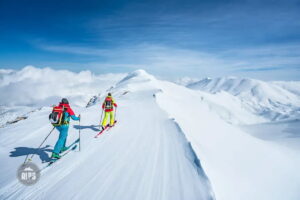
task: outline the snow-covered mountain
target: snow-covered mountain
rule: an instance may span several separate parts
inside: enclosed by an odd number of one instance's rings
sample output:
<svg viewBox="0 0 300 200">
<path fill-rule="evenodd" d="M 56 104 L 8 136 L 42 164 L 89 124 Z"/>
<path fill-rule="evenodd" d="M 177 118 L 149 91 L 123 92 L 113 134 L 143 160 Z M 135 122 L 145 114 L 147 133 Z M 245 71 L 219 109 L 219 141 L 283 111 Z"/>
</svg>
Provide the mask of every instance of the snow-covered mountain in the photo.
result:
<svg viewBox="0 0 300 200">
<path fill-rule="evenodd" d="M 266 82 L 254 79 L 230 77 L 224 77 L 220 78 L 207 78 L 190 84 L 186 87 L 196 90 L 208 92 L 215 95 L 214 96 L 219 99 L 223 99 L 224 95 L 232 95 L 231 100 L 227 99 L 224 103 L 225 105 L 234 101 L 239 102 L 244 105 L 244 110 L 252 114 L 263 117 L 265 119 L 271 121 L 279 120 L 296 119 L 300 117 L 300 82 Z"/>
<path fill-rule="evenodd" d="M 187 77 L 183 77 L 183 78 L 178 79 L 173 82 L 180 85 L 186 86 L 199 81 L 199 79 Z"/>
<path fill-rule="evenodd" d="M 300 176 L 298 172 L 300 165 L 299 149 L 291 148 L 287 145 L 253 136 L 248 134 L 247 130 L 228 122 L 239 120 L 263 121 L 267 119 L 249 111 L 251 104 L 244 105 L 240 98 L 224 91 L 216 94 L 195 90 L 166 81 L 159 80 L 141 69 L 128 74 L 106 87 L 103 91 L 108 91 L 112 93 L 118 105 L 116 116 L 118 121 L 116 126 L 95 140 L 94 135 L 99 131 L 98 126 L 101 113 L 100 105 L 104 98 L 96 92 L 88 106 L 70 103 L 76 113 L 82 115 L 81 126 L 75 122 L 71 124 L 67 143 L 69 144 L 78 139 L 78 129 L 81 129 L 81 152 L 73 151 L 56 163 L 41 171 L 41 178 L 37 184 L 29 187 L 24 186 L 17 181 L 15 176 L 17 168 L 21 165 L 27 154 L 35 154 L 33 161 L 41 168 L 46 166 L 42 161 L 47 161 L 59 133 L 54 132 L 40 150 L 36 148 L 52 128 L 47 119 L 52 107 L 45 106 L 40 110 L 30 113 L 26 119 L 0 128 L 0 155 L 1 159 L 0 190 L 0 199 L 129 199 L 159 199 L 166 200 L 199 199 L 208 200 L 212 199 L 229 200 L 280 200 L 284 199 L 295 200 L 299 199 Z M 282 138 L 290 136 L 291 131 L 296 135 L 295 130 L 278 130 Z M 293 141 L 298 141 L 296 136 Z"/>
<path fill-rule="evenodd" d="M 290 82 L 282 81 L 276 81 L 272 82 L 272 83 L 277 85 L 297 95 L 300 95 L 300 81 L 288 81 Z"/>
</svg>

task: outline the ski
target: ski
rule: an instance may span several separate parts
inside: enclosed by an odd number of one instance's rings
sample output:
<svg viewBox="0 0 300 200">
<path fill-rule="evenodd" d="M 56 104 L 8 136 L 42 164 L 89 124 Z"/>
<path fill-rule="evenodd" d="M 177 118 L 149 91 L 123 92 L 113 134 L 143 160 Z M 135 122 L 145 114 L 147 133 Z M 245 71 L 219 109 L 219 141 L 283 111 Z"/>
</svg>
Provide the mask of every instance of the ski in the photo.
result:
<svg viewBox="0 0 300 200">
<path fill-rule="evenodd" d="M 105 130 L 108 131 L 112 128 L 114 127 L 117 122 L 118 121 L 115 121 L 113 126 L 110 126 Z"/>
<path fill-rule="evenodd" d="M 51 159 L 48 163 L 46 167 L 50 166 L 59 160 L 63 159 L 61 158 L 63 157 L 69 153 L 69 152 L 73 151 L 77 148 L 77 144 L 76 143 L 73 147 L 67 150 L 63 153 L 59 159 Z"/>
<path fill-rule="evenodd" d="M 46 163 L 48 163 L 47 167 L 48 166 L 49 166 L 55 162 L 60 159 L 71 151 L 75 150 L 77 147 L 77 143 L 79 142 L 79 138 L 76 140 L 68 146 L 66 151 L 61 154 L 61 158 L 57 159 L 52 159 Z"/>
<path fill-rule="evenodd" d="M 51 166 L 58 161 L 62 159 L 62 157 L 63 157 L 69 153 L 70 152 L 76 149 L 77 147 L 77 143 L 76 145 L 72 147 L 72 148 L 68 150 L 64 153 L 63 153 L 59 159 L 51 159 L 51 160 L 47 162 L 46 161 L 47 165 L 43 167 L 40 171 L 40 172 L 45 170 L 46 169 Z"/>
<path fill-rule="evenodd" d="M 104 131 L 108 131 L 113 127 L 114 127 L 117 122 L 118 121 L 115 121 L 113 126 L 110 126 L 108 125 L 95 136 L 95 138 L 96 138 L 101 135 Z"/>
<path fill-rule="evenodd" d="M 95 138 L 96 138 L 102 134 L 105 130 L 109 128 L 109 125 L 106 125 L 108 126 L 104 126 L 106 127 L 102 130 L 96 135 L 95 134 Z"/>
</svg>

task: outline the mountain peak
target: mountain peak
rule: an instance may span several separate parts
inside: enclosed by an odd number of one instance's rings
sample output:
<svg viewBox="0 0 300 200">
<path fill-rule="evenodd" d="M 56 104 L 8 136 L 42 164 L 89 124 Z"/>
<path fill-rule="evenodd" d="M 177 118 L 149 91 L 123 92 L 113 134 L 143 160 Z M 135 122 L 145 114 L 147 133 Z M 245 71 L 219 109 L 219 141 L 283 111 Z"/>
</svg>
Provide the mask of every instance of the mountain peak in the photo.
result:
<svg viewBox="0 0 300 200">
<path fill-rule="evenodd" d="M 146 72 L 146 71 L 142 69 L 137 69 L 139 70 L 134 70 L 136 71 L 131 72 L 131 74 L 142 75 L 150 75 L 150 74 Z"/>
<path fill-rule="evenodd" d="M 136 70 L 132 72 L 128 73 L 129 74 L 118 83 L 120 84 L 126 82 L 126 83 L 130 82 L 143 81 L 155 80 L 155 77 L 152 75 L 148 73 L 144 70 L 143 69 L 139 69 L 137 70 Z"/>
</svg>

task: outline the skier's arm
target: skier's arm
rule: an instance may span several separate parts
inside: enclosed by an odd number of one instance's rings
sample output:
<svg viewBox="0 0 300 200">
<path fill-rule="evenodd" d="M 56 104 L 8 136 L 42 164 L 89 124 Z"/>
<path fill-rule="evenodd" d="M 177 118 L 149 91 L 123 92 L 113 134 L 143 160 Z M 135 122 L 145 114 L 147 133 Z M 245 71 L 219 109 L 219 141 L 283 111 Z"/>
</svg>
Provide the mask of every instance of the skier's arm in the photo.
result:
<svg viewBox="0 0 300 200">
<path fill-rule="evenodd" d="M 114 99 L 112 99 L 112 102 L 115 107 L 117 107 L 117 104 L 116 104 Z"/>
<path fill-rule="evenodd" d="M 70 108 L 68 109 L 68 113 L 73 120 L 78 121 L 79 121 L 80 117 L 75 116 L 75 115 L 74 111 Z"/>
<path fill-rule="evenodd" d="M 74 120 L 76 121 L 80 121 L 78 120 L 81 118 L 74 115 L 69 116 Z"/>
</svg>

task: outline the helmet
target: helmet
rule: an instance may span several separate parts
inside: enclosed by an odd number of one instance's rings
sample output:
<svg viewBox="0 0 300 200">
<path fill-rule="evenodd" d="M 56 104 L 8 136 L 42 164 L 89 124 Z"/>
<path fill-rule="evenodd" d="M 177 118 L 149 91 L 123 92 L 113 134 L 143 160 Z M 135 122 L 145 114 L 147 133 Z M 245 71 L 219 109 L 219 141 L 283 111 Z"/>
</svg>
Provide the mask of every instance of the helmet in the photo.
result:
<svg viewBox="0 0 300 200">
<path fill-rule="evenodd" d="M 108 96 L 112 96 L 111 93 L 108 93 Z"/>
<path fill-rule="evenodd" d="M 61 103 L 65 104 L 69 104 L 69 101 L 65 98 L 64 97 L 61 101 Z"/>
</svg>

